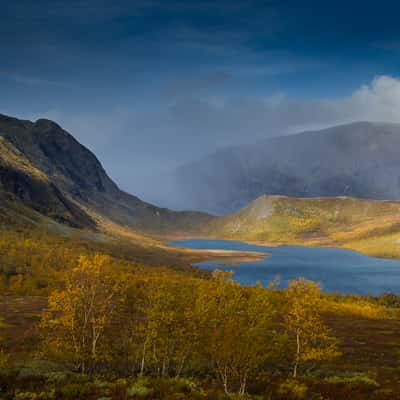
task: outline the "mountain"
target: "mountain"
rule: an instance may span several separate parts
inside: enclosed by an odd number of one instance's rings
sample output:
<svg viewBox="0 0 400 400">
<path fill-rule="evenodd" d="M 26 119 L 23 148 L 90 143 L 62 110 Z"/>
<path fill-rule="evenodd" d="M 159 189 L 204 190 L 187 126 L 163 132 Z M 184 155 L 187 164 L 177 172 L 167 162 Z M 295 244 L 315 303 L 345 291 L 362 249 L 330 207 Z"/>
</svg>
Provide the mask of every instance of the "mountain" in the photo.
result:
<svg viewBox="0 0 400 400">
<path fill-rule="evenodd" d="M 181 200 L 176 206 L 222 214 L 236 211 L 263 194 L 272 194 L 299 197 L 338 196 L 349 196 L 378 199 L 400 199 L 400 125 L 379 123 L 359 122 L 321 130 L 274 138 L 255 144 L 222 149 L 201 160 L 179 168 L 173 176 L 176 197 Z"/>
<path fill-rule="evenodd" d="M 376 256 L 400 258 L 400 201 L 372 200 L 347 197 L 297 198 L 282 196 L 271 196 L 263 195 L 236 213 L 216 218 L 209 222 L 205 236 L 229 239 L 249 241 L 271 245 L 292 244 L 346 247 Z"/>
<path fill-rule="evenodd" d="M 0 115 L 0 212 L 5 210 L 9 204 L 19 202 L 26 208 L 30 208 L 57 221 L 79 228 L 84 227 L 93 229 L 100 224 L 114 224 L 156 233 L 190 231 L 192 226 L 198 226 L 209 219 L 207 214 L 195 212 L 174 212 L 167 209 L 156 207 L 120 190 L 107 174 L 94 154 L 82 145 L 71 135 L 54 122 L 44 119 L 33 122 Z"/>
<path fill-rule="evenodd" d="M 156 207 L 120 190 L 107 174 L 96 157 L 56 123 L 43 119 L 33 122 L 0 115 L 0 230 L 18 222 L 25 226 L 31 222 L 40 227 L 53 225 L 58 229 L 68 226 L 91 232 L 104 231 L 127 234 L 138 243 L 152 243 L 160 251 L 159 244 L 146 235 L 209 237 L 254 241 L 271 244 L 305 244 L 345 246 L 371 254 L 389 257 L 400 257 L 400 201 L 388 201 L 353 198 L 349 197 L 295 198 L 279 195 L 262 195 L 237 212 L 217 218 L 201 212 L 178 212 Z M 299 176 L 308 170 L 316 182 L 310 179 L 307 186 L 310 190 L 301 194 L 317 194 L 317 182 L 335 173 L 340 177 L 354 178 L 355 183 L 349 186 L 348 191 L 373 185 L 381 190 L 376 196 L 388 193 L 395 197 L 398 189 L 398 177 L 395 173 L 398 162 L 396 143 L 398 127 L 394 125 L 355 124 L 317 133 L 309 133 L 271 140 L 275 147 L 292 156 L 285 161 L 279 159 L 281 173 L 286 168 Z M 201 164 L 204 170 L 221 165 L 221 160 L 233 160 L 226 155 L 234 153 L 244 158 L 245 151 L 256 150 L 252 145 L 244 148 L 225 150 L 222 157 L 211 157 L 209 165 Z M 260 153 L 251 159 L 249 154 L 246 173 L 250 173 L 253 164 L 261 164 Z M 280 179 L 289 186 L 282 188 L 289 192 L 299 190 L 301 185 L 291 185 L 290 179 Z M 227 187 L 250 178 L 243 174 L 227 181 Z M 330 145 L 323 162 L 316 150 L 327 146 L 328 141 Z M 234 199 L 238 192 L 243 195 L 239 202 L 245 201 L 251 191 L 231 192 Z M 368 158 L 362 162 L 350 157 L 352 151 Z M 226 167 L 225 174 L 239 165 L 232 162 Z M 215 182 L 222 178 L 219 169 L 215 168 Z M 338 190 L 344 186 L 345 178 L 336 181 Z M 383 182 L 391 186 L 386 188 L 378 182 L 381 175 Z M 278 183 L 282 173 L 275 176 L 274 185 Z M 333 166 L 334 154 L 338 157 L 337 165 Z M 352 170 L 364 171 L 359 174 L 351 175 Z M 313 160 L 307 160 L 306 154 L 315 156 Z M 294 163 L 298 163 L 299 167 L 295 172 Z M 319 163 L 320 169 L 311 169 Z M 360 182 L 369 183 L 363 187 Z"/>
</svg>

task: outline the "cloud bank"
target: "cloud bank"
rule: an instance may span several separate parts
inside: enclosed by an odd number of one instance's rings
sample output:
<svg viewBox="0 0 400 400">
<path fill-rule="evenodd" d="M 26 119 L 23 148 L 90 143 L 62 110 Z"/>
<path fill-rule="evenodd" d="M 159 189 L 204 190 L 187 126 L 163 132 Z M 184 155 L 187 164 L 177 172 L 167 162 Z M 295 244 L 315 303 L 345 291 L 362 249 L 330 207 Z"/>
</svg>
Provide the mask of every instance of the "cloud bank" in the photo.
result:
<svg viewBox="0 0 400 400">
<path fill-rule="evenodd" d="M 294 98 L 281 93 L 272 93 L 266 96 L 217 95 L 215 88 L 227 80 L 228 73 L 213 74 L 207 79 L 201 79 L 174 85 L 173 91 L 170 87 L 156 100 L 152 108 L 129 107 L 125 105 L 101 114 L 91 113 L 69 115 L 55 110 L 46 112 L 45 116 L 57 120 L 97 154 L 112 177 L 125 189 L 159 204 L 163 204 L 162 199 L 157 197 L 162 175 L 182 164 L 198 159 L 220 147 L 252 143 L 276 136 L 289 134 L 305 130 L 321 128 L 337 124 L 363 120 L 400 123 L 400 79 L 389 76 L 378 76 L 368 83 L 356 89 L 349 96 L 333 99 L 322 98 L 314 99 Z"/>
</svg>

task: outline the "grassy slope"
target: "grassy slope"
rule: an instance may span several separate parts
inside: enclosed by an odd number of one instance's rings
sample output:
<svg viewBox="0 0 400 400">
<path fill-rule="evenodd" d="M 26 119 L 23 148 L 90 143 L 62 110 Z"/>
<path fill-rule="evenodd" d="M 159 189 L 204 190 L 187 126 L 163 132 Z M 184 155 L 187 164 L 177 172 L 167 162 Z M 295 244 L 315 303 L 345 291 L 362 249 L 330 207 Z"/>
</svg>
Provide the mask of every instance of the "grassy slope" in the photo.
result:
<svg viewBox="0 0 400 400">
<path fill-rule="evenodd" d="M 199 273 L 199 269 L 191 267 L 193 263 L 213 259 L 247 259 L 251 257 L 259 258 L 258 254 L 252 254 L 244 252 L 195 250 L 171 247 L 165 243 L 165 236 L 157 237 L 115 223 L 101 215 L 91 212 L 91 216 L 96 223 L 96 229 L 78 229 L 56 221 L 25 205 L 16 196 L 0 191 L 0 240 L 21 241 L 26 238 L 36 243 L 38 248 L 44 248 L 41 257 L 46 258 L 47 249 L 56 247 L 56 252 L 75 248 L 78 254 L 85 251 L 105 253 L 113 257 L 122 259 L 145 266 L 160 266 L 183 271 Z M 201 272 L 202 276 L 208 272 Z"/>
<path fill-rule="evenodd" d="M 207 234 L 211 236 L 273 244 L 295 244 L 318 245 L 346 247 L 361 251 L 368 254 L 386 257 L 400 257 L 400 202 L 369 200 L 344 197 L 328 198 L 292 198 L 281 196 L 262 196 L 245 208 L 234 214 L 215 219 L 208 226 Z"/>
</svg>

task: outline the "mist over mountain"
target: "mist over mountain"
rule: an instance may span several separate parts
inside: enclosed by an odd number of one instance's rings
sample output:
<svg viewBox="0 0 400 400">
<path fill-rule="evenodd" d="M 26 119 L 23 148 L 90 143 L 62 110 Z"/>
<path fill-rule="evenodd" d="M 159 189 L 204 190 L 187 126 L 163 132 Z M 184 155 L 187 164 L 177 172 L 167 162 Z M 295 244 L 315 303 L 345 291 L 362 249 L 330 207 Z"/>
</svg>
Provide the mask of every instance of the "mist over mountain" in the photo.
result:
<svg viewBox="0 0 400 400">
<path fill-rule="evenodd" d="M 195 209 L 220 214 L 224 214 L 236 211 L 263 194 L 282 195 L 297 197 L 346 196 L 377 199 L 400 199 L 400 125 L 394 124 L 363 122 L 357 122 L 316 131 L 311 131 L 293 135 L 273 138 L 259 143 L 222 149 L 197 162 L 185 165 L 175 171 L 171 181 L 175 191 L 171 201 L 176 208 Z"/>
<path fill-rule="evenodd" d="M 190 212 L 174 212 L 164 208 L 156 207 L 120 190 L 107 174 L 95 155 L 77 141 L 72 136 L 53 121 L 42 119 L 33 122 L 0 115 L 0 211 L 4 211 L 10 203 L 15 204 L 19 203 L 57 221 L 76 227 L 95 228 L 98 223 L 105 220 L 119 225 L 142 230 L 160 232 L 173 230 L 190 229 L 192 222 L 199 222 L 208 218 L 205 214 Z"/>
</svg>

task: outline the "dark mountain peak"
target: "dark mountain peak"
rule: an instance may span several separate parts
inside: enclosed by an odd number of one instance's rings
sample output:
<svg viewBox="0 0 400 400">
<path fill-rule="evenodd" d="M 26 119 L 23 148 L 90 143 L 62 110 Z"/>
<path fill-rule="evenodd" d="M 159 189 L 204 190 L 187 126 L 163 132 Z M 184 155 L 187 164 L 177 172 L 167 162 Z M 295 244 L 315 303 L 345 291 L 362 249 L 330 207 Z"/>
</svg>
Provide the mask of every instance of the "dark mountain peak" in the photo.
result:
<svg viewBox="0 0 400 400">
<path fill-rule="evenodd" d="M 34 123 L 35 127 L 36 127 L 43 130 L 48 130 L 53 129 L 62 130 L 62 129 L 58 124 L 51 120 L 42 118 L 40 119 L 39 119 Z"/>
<path fill-rule="evenodd" d="M 185 212 L 180 213 L 156 207 L 120 190 L 107 174 L 95 155 L 55 122 L 47 119 L 40 119 L 35 122 L 24 121 L 9 117 L 0 114 L 0 146 L 4 143 L 4 149 L 12 148 L 12 152 L 8 151 L 12 163 L 5 159 L 5 150 L 0 152 L 0 196 L 4 191 L 17 197 L 27 205 L 34 208 L 38 211 L 61 221 L 66 221 L 75 226 L 94 226 L 93 221 L 87 214 L 98 216 L 100 220 L 108 219 L 115 223 L 145 230 L 153 230 L 159 232 L 163 230 L 182 230 L 190 228 L 194 218 L 201 221 L 210 217 L 204 214 Z"/>
<path fill-rule="evenodd" d="M 108 191 L 114 192 L 118 189 L 107 175 L 102 166 L 92 152 L 82 145 L 70 134 L 53 121 L 46 119 L 39 119 L 34 123 L 4 116 L 0 120 L 0 134 L 10 142 L 36 166 L 50 176 L 55 183 L 62 189 L 79 196 L 86 198 L 90 196 L 90 192 L 97 191 L 104 192 Z"/>
</svg>

